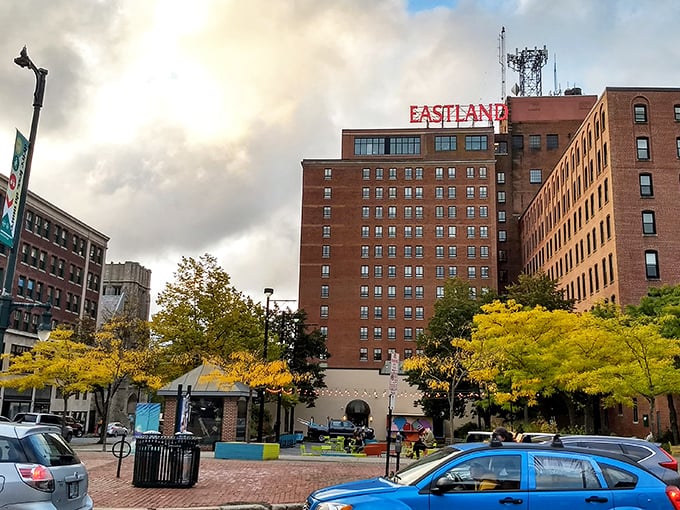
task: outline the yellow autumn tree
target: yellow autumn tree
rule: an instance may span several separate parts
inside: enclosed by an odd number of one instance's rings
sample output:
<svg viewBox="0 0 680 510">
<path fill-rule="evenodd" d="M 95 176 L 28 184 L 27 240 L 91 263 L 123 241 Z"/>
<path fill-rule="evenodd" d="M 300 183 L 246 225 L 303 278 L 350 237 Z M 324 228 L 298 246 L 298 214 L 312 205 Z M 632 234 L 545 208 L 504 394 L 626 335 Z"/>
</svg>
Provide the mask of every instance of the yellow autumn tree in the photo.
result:
<svg viewBox="0 0 680 510">
<path fill-rule="evenodd" d="M 216 356 L 210 357 L 204 361 L 220 368 L 201 378 L 201 382 L 215 382 L 219 385 L 227 388 L 237 382 L 245 384 L 249 387 L 249 396 L 246 411 L 246 441 L 250 442 L 250 406 L 254 389 L 262 388 L 281 389 L 290 388 L 293 383 L 293 377 L 285 361 L 278 360 L 274 361 L 264 361 L 255 353 L 247 351 L 237 351 L 230 354 L 227 359 Z"/>
<path fill-rule="evenodd" d="M 6 354 L 2 356 L 9 359 L 9 369 L 3 373 L 0 382 L 0 386 L 16 388 L 21 392 L 32 388 L 41 389 L 47 386 L 55 387 L 63 400 L 64 404 L 64 415 L 68 414 L 68 399 L 74 394 L 90 391 L 87 356 L 90 346 L 72 340 L 73 331 L 64 329 L 58 329 L 52 332 L 48 341 L 38 341 L 31 350 L 16 355 Z"/>
</svg>

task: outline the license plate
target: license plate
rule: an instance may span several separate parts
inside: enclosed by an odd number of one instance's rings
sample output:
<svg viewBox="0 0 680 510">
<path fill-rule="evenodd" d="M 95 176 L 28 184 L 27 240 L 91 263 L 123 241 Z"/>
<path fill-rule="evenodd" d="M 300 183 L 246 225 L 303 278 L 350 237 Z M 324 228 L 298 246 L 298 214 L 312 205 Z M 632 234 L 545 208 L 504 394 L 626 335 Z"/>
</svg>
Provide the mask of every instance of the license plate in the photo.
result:
<svg viewBox="0 0 680 510">
<path fill-rule="evenodd" d="M 68 492 L 68 498 L 70 499 L 74 499 L 79 497 L 79 483 L 77 482 L 72 482 L 67 484 Z"/>
</svg>

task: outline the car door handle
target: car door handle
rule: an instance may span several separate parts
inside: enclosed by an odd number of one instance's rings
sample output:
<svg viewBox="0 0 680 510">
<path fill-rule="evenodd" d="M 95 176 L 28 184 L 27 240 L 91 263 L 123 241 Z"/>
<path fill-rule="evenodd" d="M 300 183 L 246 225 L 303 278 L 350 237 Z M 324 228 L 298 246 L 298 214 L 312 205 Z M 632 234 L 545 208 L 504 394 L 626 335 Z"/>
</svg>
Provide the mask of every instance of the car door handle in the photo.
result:
<svg viewBox="0 0 680 510">
<path fill-rule="evenodd" d="M 500 500 L 499 501 L 500 504 L 513 504 L 518 505 L 523 503 L 523 500 L 518 498 L 507 497 Z"/>
<path fill-rule="evenodd" d="M 603 503 L 608 502 L 608 498 L 604 497 L 596 496 L 591 496 L 587 498 L 586 497 L 585 502 L 589 503 L 592 502 Z"/>
</svg>

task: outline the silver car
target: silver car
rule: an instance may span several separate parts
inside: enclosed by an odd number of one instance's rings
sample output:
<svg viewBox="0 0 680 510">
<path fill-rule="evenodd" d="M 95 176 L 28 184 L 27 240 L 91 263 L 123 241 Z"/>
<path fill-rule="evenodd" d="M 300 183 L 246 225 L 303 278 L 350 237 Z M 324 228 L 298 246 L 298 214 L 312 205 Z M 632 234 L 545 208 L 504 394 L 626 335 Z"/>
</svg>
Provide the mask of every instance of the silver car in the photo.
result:
<svg viewBox="0 0 680 510">
<path fill-rule="evenodd" d="M 22 509 L 30 508 L 34 510 L 93 510 L 93 502 L 88 493 L 88 475 L 85 467 L 63 437 L 52 427 L 37 425 L 0 422 L 0 506 L 3 510 Z"/>
</svg>

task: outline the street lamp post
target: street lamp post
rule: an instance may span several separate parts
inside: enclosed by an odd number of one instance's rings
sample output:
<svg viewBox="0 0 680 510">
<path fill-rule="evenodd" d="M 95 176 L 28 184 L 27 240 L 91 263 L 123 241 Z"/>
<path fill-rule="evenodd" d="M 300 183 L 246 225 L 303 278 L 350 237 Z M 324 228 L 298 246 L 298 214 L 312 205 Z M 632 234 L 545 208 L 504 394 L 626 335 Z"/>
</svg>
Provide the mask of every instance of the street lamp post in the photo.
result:
<svg viewBox="0 0 680 510">
<path fill-rule="evenodd" d="M 274 290 L 273 288 L 265 288 L 264 292 L 266 296 L 265 323 L 264 332 L 263 361 L 267 362 L 268 353 L 269 318 L 270 299 L 273 294 Z M 259 400 L 258 427 L 257 442 L 263 442 L 263 435 L 265 395 L 264 388 L 259 388 Z"/>
<path fill-rule="evenodd" d="M 0 354 L 4 354 L 5 347 L 4 342 L 5 331 L 8 329 L 12 310 L 22 308 L 26 309 L 35 308 L 44 308 L 43 321 L 38 332 L 47 331 L 47 337 L 51 328 L 51 305 L 39 303 L 12 303 L 13 282 L 20 242 L 21 232 L 24 226 L 23 219 L 28 190 L 28 186 L 40 112 L 43 105 L 46 78 L 48 71 L 42 68 L 37 68 L 28 56 L 25 46 L 14 61 L 20 67 L 32 69 L 36 78 L 36 84 L 34 93 L 33 112 L 23 180 L 17 210 L 17 218 L 13 240 L 13 244 L 8 257 L 2 294 L 0 298 Z M 49 328 L 45 323 L 46 319 L 50 321 Z"/>
</svg>

